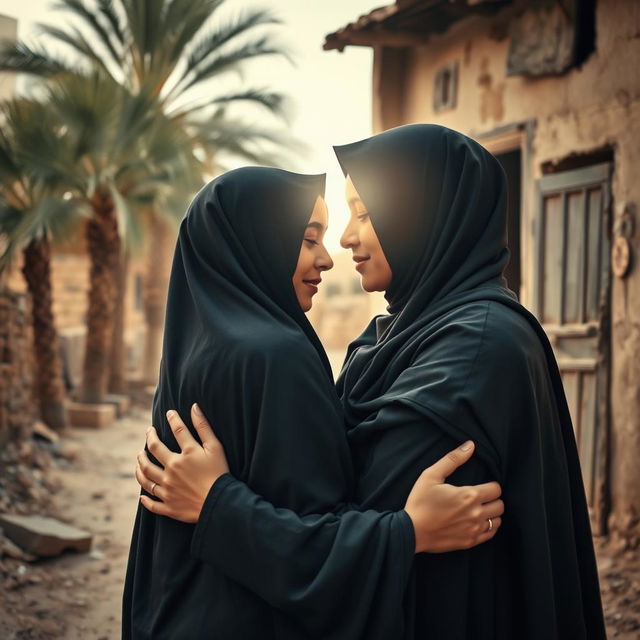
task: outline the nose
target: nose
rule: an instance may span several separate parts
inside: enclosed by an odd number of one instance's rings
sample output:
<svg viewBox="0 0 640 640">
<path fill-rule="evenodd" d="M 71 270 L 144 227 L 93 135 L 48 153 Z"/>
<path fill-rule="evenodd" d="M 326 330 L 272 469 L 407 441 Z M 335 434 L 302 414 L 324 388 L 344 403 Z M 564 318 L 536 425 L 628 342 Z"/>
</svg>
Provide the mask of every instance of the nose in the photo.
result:
<svg viewBox="0 0 640 640">
<path fill-rule="evenodd" d="M 347 249 L 355 247 L 359 242 L 357 233 L 355 225 L 353 220 L 350 220 L 345 229 L 340 239 L 340 243 L 343 248 Z"/>
<path fill-rule="evenodd" d="M 316 267 L 321 271 L 326 271 L 332 269 L 334 265 L 333 261 L 330 255 L 326 249 L 323 244 L 320 254 L 316 260 Z"/>
</svg>

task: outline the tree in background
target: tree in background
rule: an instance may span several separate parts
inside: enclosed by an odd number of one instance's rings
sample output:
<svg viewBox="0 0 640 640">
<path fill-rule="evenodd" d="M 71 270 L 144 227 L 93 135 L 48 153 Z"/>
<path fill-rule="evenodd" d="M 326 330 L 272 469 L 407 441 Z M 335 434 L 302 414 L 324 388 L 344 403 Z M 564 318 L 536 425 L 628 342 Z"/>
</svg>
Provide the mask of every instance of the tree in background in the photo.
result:
<svg viewBox="0 0 640 640">
<path fill-rule="evenodd" d="M 160 111 L 190 142 L 192 151 L 211 175 L 220 169 L 220 152 L 226 152 L 257 163 L 274 163 L 278 149 L 288 143 L 284 134 L 229 117 L 229 108 L 240 103 L 259 105 L 276 116 L 284 113 L 284 96 L 263 88 L 228 89 L 227 78 L 240 72 L 249 60 L 272 55 L 287 55 L 286 51 L 264 28 L 279 23 L 268 11 L 254 9 L 226 19 L 220 17 L 223 0 L 62 0 L 54 7 L 68 13 L 71 22 L 63 28 L 41 24 L 46 44 L 32 47 L 22 42 L 4 45 L 0 53 L 0 70 L 21 72 L 52 78 L 81 66 L 96 68 L 133 96 L 150 96 Z M 92 254 L 92 282 L 99 288 L 90 291 L 88 330 L 84 387 L 86 401 L 96 401 L 103 396 L 107 341 L 113 310 L 106 300 L 107 291 L 113 289 L 114 273 L 123 267 L 114 256 L 119 255 L 116 213 L 118 202 L 111 189 L 95 189 L 90 203 L 94 213 L 88 232 L 89 249 Z M 154 381 L 157 377 L 157 354 L 162 325 L 168 269 L 157 261 L 168 259 L 152 253 L 147 281 L 153 291 L 145 296 L 147 316 L 146 377 Z M 76 62 L 72 63 L 46 48 L 47 40 L 72 53 Z M 159 223 L 150 225 L 158 233 L 167 234 L 167 226 Z M 134 134 L 124 131 L 128 141 Z M 182 214 L 184 204 L 176 209 Z M 105 274 L 112 270 L 110 280 Z M 152 208 L 160 214 L 158 205 Z"/>
<path fill-rule="evenodd" d="M 6 236 L 6 245 L 0 260 L 0 271 L 4 270 L 18 251 L 22 250 L 23 258 L 22 270 L 32 301 L 31 309 L 35 362 L 35 391 L 41 419 L 52 428 L 61 429 L 67 426 L 67 418 L 61 357 L 53 310 L 50 260 L 51 250 L 50 241 L 64 237 L 81 220 L 82 208 L 78 201 L 65 195 L 59 174 L 49 163 L 57 159 L 65 163 L 64 156 L 69 150 L 65 148 L 62 132 L 49 111 L 42 103 L 25 99 L 10 101 L 2 106 L 3 127 L 0 131 L 0 231 Z"/>
</svg>

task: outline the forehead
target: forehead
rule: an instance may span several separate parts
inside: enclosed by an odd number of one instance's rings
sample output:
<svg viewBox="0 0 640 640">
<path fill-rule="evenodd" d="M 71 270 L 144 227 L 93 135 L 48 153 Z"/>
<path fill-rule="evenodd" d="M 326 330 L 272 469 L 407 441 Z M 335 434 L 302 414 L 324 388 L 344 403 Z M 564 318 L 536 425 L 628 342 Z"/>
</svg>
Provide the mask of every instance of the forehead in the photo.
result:
<svg viewBox="0 0 640 640">
<path fill-rule="evenodd" d="M 325 227 L 327 226 L 328 222 L 328 210 L 325 201 L 323 197 L 319 195 L 316 200 L 312 212 L 309 223 L 318 223 Z"/>
<path fill-rule="evenodd" d="M 345 199 L 349 202 L 356 200 L 362 201 L 361 200 L 360 196 L 355 187 L 351 179 L 350 175 L 347 175 L 345 185 Z"/>
</svg>

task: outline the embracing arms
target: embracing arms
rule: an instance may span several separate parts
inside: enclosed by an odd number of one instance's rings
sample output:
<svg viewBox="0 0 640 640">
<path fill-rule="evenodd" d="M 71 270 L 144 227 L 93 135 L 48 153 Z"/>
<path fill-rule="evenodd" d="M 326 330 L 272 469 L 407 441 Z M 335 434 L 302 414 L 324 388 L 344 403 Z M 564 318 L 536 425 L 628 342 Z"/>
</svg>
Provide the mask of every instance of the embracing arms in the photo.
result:
<svg viewBox="0 0 640 640">
<path fill-rule="evenodd" d="M 499 528 L 504 505 L 500 499 L 501 489 L 495 482 L 469 487 L 459 487 L 444 483 L 446 478 L 469 460 L 474 452 L 474 444 L 469 441 L 448 453 L 419 476 L 407 498 L 404 510 L 411 520 L 415 542 L 415 553 L 424 552 L 439 553 L 473 547 L 492 538 Z M 217 496 L 224 488 L 214 486 L 229 470 L 224 450 L 198 406 L 193 404 L 192 420 L 202 444 L 196 442 L 176 411 L 168 411 L 167 418 L 181 449 L 181 454 L 170 452 L 159 439 L 154 428 L 150 427 L 147 432 L 148 448 L 164 468 L 152 463 L 144 450 L 138 454 L 136 476 L 141 487 L 158 499 L 142 496 L 141 501 L 144 507 L 155 513 L 185 522 L 197 523 L 206 499 L 212 490 Z M 231 476 L 223 483 L 226 488 L 233 480 Z M 492 521 L 490 529 L 487 524 L 489 517 Z M 282 513 L 291 511 L 273 509 Z"/>
</svg>

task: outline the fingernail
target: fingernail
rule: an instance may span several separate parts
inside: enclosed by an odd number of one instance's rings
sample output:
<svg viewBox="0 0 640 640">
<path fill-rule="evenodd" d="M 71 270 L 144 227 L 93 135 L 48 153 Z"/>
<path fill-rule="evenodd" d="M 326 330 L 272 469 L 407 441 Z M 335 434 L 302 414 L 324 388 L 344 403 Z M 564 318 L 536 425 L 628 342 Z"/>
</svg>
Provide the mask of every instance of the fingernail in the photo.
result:
<svg viewBox="0 0 640 640">
<path fill-rule="evenodd" d="M 166 413 L 166 417 L 170 420 L 175 412 L 174 410 L 168 410 Z"/>
<path fill-rule="evenodd" d="M 470 450 L 473 446 L 473 441 L 469 440 L 468 440 L 460 446 L 460 450 L 465 452 Z"/>
<path fill-rule="evenodd" d="M 203 414 L 198 404 L 196 403 L 194 403 L 193 407 L 194 413 L 195 413 L 200 416 L 204 415 Z"/>
</svg>

